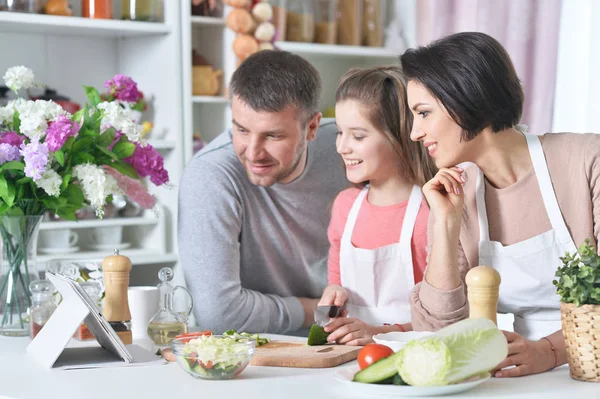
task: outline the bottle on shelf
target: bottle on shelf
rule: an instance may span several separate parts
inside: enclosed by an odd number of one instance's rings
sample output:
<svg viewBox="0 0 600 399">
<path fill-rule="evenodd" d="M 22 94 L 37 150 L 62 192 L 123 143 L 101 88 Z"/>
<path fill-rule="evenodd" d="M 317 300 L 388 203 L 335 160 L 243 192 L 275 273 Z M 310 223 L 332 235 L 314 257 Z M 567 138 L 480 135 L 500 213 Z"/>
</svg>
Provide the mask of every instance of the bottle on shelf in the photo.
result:
<svg viewBox="0 0 600 399">
<path fill-rule="evenodd" d="M 284 41 L 286 40 L 287 6 L 287 0 L 272 0 L 271 2 L 273 11 L 272 22 L 275 27 L 275 34 L 274 41 Z"/>
<path fill-rule="evenodd" d="M 155 22 L 162 22 L 163 18 L 163 0 L 121 0 L 121 19 L 128 20 Z"/>
<path fill-rule="evenodd" d="M 363 6 L 363 0 L 344 0 L 339 2 L 338 13 L 338 28 L 337 43 L 343 45 L 349 45 L 360 46 L 362 42 L 362 28 Z"/>
<path fill-rule="evenodd" d="M 32 296 L 32 304 L 29 310 L 30 328 L 30 338 L 33 339 L 38 334 L 49 319 L 57 307 L 54 301 L 54 285 L 48 280 L 36 280 L 31 282 L 29 286 Z"/>
<path fill-rule="evenodd" d="M 27 13 L 37 13 L 41 11 L 41 5 L 39 0 L 0 0 L 0 11 L 18 12 Z"/>
<path fill-rule="evenodd" d="M 171 281 L 175 275 L 170 267 L 164 267 L 159 270 L 158 277 L 161 282 L 158 286 L 160 296 L 159 309 L 155 315 L 150 320 L 147 327 L 147 336 L 157 345 L 163 346 L 170 344 L 175 337 L 180 334 L 187 333 L 188 329 L 188 319 L 193 309 L 193 298 L 190 292 L 184 286 L 172 286 Z M 184 290 L 189 297 L 190 305 L 186 312 L 176 312 L 174 309 L 174 293 L 180 289 Z"/>
<path fill-rule="evenodd" d="M 363 28 L 362 26 L 363 39 L 362 43 L 364 46 L 375 47 L 383 47 L 383 22 L 384 8 L 385 2 L 380 0 L 363 0 L 364 2 L 363 6 L 364 10 L 363 17 Z"/>
<path fill-rule="evenodd" d="M 287 0 L 286 21 L 286 40 L 296 42 L 306 42 L 311 43 L 314 39 L 315 30 L 314 15 L 314 4 L 312 1 L 296 0 Z"/>
<path fill-rule="evenodd" d="M 112 19 L 113 4 L 112 0 L 82 0 L 82 16 L 86 18 L 97 19 Z"/>
<path fill-rule="evenodd" d="M 332 44 L 336 44 L 337 36 L 337 0 L 315 0 L 315 37 L 314 39 L 315 43 Z"/>
</svg>

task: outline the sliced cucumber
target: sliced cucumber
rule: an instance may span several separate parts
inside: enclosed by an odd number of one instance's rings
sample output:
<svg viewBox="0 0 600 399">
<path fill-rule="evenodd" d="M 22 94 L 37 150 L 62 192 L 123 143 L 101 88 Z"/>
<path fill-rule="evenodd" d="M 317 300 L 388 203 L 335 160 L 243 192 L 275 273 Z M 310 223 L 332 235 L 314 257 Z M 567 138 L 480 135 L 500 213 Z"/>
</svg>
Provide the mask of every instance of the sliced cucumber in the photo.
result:
<svg viewBox="0 0 600 399">
<path fill-rule="evenodd" d="M 395 385 L 409 385 L 401 378 L 400 374 L 396 374 L 393 378 L 392 383 Z"/>
<path fill-rule="evenodd" d="M 371 365 L 355 374 L 353 381 L 365 383 L 377 383 L 393 377 L 399 373 L 396 364 L 396 359 L 401 356 L 401 352 L 397 352 L 372 364 Z"/>
</svg>

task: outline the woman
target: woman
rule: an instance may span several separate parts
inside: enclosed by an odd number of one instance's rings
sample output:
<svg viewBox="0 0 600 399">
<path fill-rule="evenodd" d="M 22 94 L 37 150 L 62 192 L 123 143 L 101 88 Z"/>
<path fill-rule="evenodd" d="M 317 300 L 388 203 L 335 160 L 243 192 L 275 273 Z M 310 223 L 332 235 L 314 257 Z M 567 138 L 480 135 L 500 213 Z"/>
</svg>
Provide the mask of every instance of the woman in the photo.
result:
<svg viewBox="0 0 600 399">
<path fill-rule="evenodd" d="M 567 361 L 560 321 L 559 299 L 552 281 L 565 251 L 573 252 L 588 236 L 597 242 L 600 234 L 600 136 L 591 134 L 546 134 L 539 137 L 523 133 L 516 128 L 522 114 L 523 92 L 511 60 L 503 47 L 493 38 L 482 33 L 465 32 L 448 36 L 427 46 L 407 51 L 401 58 L 402 68 L 408 79 L 407 96 L 414 118 L 411 139 L 422 142 L 440 170 L 422 189 L 431 208 L 429 232 L 430 257 L 424 279 L 411 293 L 412 322 L 415 330 L 435 330 L 469 316 L 464 279 L 468 269 L 480 265 L 490 265 L 499 271 L 502 279 L 498 309 L 499 313 L 511 313 L 515 315 L 514 332 L 505 332 L 509 345 L 509 356 L 497 368 L 496 377 L 519 376 L 547 371 Z M 455 165 L 470 161 L 478 167 L 462 168 Z"/>
<path fill-rule="evenodd" d="M 330 244 L 328 263 L 329 284 L 325 289 L 319 305 L 346 305 L 350 317 L 337 318 L 325 327 L 330 342 L 352 345 L 363 345 L 372 342 L 372 336 L 379 333 L 410 330 L 411 313 L 408 299 L 410 291 L 422 278 L 426 262 L 427 229 L 429 209 L 422 195 L 421 186 L 435 175 L 436 169 L 424 148 L 409 139 L 412 117 L 407 105 L 405 83 L 399 66 L 353 69 L 343 76 L 336 92 L 336 122 L 338 130 L 336 148 L 345 163 L 347 179 L 355 186 L 340 192 L 334 203 L 328 233 Z"/>
</svg>

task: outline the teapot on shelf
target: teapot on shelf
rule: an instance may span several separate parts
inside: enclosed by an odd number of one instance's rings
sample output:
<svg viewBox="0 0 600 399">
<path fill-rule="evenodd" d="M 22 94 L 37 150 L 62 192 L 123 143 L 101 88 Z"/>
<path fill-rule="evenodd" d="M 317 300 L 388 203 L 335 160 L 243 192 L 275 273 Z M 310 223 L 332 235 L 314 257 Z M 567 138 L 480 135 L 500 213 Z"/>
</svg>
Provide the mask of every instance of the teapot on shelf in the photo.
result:
<svg viewBox="0 0 600 399">
<path fill-rule="evenodd" d="M 200 65 L 192 67 L 192 95 L 199 96 L 205 95 L 210 96 L 216 95 L 219 91 L 220 87 L 220 78 L 223 73 L 221 70 L 215 70 L 211 65 Z"/>
</svg>

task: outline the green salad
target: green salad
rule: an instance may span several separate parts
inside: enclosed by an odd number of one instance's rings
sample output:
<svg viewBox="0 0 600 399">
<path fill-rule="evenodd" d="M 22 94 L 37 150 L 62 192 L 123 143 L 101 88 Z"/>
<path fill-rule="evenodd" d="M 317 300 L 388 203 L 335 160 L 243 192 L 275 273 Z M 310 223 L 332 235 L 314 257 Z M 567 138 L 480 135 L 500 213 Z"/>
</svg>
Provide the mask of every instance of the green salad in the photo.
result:
<svg viewBox="0 0 600 399">
<path fill-rule="evenodd" d="M 238 368 L 245 367 L 254 349 L 250 339 L 246 337 L 222 337 L 207 335 L 192 339 L 185 344 L 180 354 L 183 355 L 183 363 L 190 371 L 201 376 L 217 378 L 230 376 L 235 374 Z"/>
</svg>

